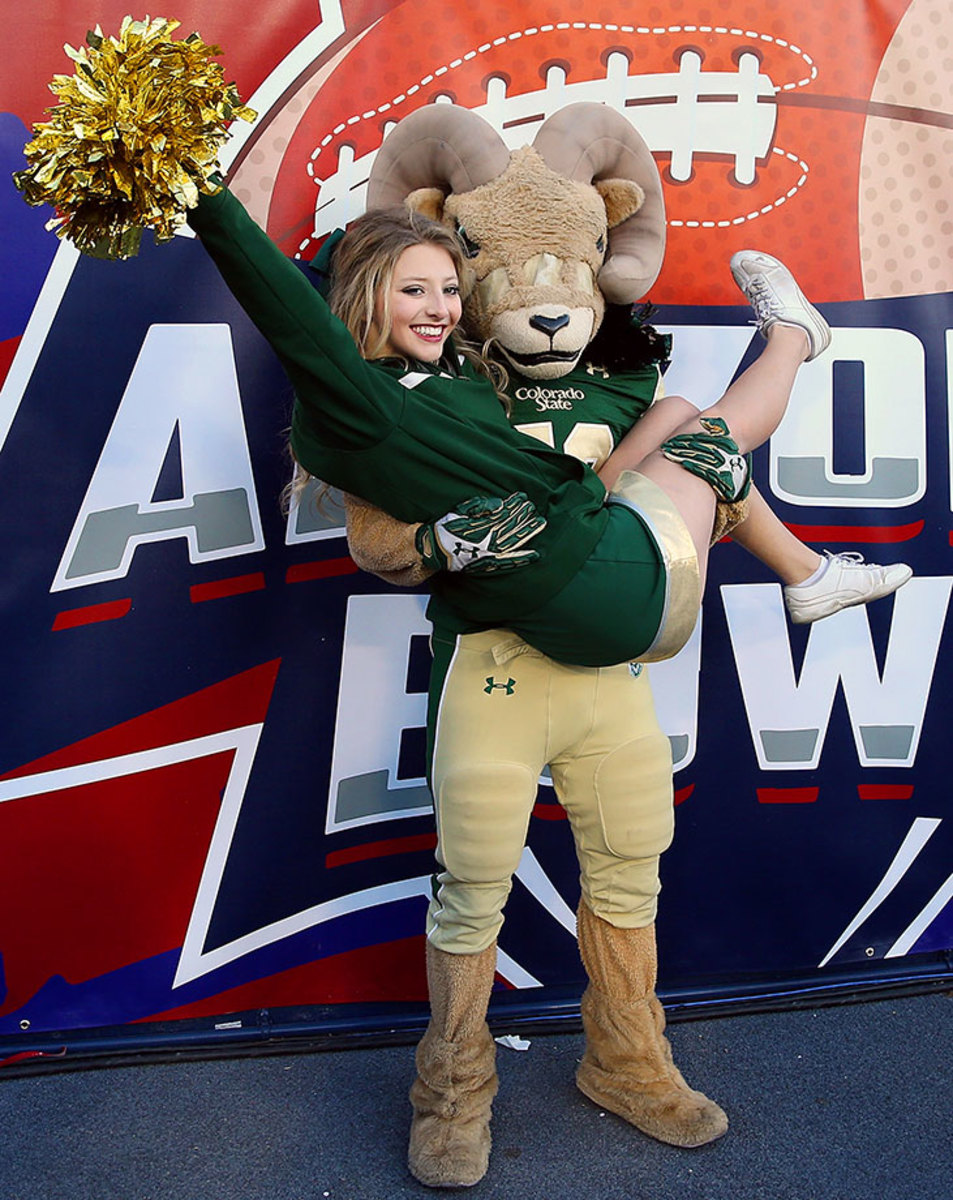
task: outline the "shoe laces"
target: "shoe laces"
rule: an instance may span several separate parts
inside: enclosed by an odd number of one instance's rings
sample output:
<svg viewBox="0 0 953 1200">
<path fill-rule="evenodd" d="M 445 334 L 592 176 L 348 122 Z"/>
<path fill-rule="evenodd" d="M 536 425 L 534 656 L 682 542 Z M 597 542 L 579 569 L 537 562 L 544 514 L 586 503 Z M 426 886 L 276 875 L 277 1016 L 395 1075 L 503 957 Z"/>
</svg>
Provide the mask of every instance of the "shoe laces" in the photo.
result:
<svg viewBox="0 0 953 1200">
<path fill-rule="evenodd" d="M 853 551 L 834 553 L 825 550 L 824 552 L 827 558 L 831 562 L 836 562 L 843 566 L 852 567 L 866 565 L 863 555 L 859 552 Z"/>
<path fill-rule="evenodd" d="M 759 325 L 774 314 L 774 293 L 769 282 L 763 276 L 759 275 L 752 278 L 745 289 L 746 295 L 753 310 L 756 320 Z"/>
</svg>

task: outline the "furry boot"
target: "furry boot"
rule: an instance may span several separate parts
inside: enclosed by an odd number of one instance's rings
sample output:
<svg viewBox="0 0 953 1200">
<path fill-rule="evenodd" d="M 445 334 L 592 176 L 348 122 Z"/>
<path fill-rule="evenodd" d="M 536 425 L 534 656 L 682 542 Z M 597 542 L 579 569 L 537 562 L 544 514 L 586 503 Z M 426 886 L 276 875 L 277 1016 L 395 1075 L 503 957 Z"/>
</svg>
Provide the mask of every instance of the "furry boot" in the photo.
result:
<svg viewBox="0 0 953 1200">
<path fill-rule="evenodd" d="M 416 1052 L 418 1076 L 409 1092 L 414 1111 L 411 1128 L 408 1161 L 410 1171 L 419 1182 L 432 1187 L 461 1187 L 476 1184 L 487 1171 L 491 1141 L 489 1125 L 498 1082 L 495 1067 L 495 1044 L 485 1020 L 495 972 L 496 944 L 477 954 L 454 955 L 440 950 L 428 943 L 426 948 L 431 1020 Z"/>
<path fill-rule="evenodd" d="M 654 926 L 638 929 L 617 928 L 601 919 L 582 900 L 578 915 L 578 938 L 580 951 L 590 982 L 581 1002 L 586 1048 L 576 1074 L 577 1087 L 591 1100 L 635 1125 L 641 1131 L 665 1143 L 683 1147 L 698 1147 L 726 1133 L 728 1117 L 716 1103 L 689 1087 L 674 1064 L 668 1040 L 664 1037 L 665 1019 L 663 1009 L 654 992 L 656 976 L 656 952 Z"/>
</svg>

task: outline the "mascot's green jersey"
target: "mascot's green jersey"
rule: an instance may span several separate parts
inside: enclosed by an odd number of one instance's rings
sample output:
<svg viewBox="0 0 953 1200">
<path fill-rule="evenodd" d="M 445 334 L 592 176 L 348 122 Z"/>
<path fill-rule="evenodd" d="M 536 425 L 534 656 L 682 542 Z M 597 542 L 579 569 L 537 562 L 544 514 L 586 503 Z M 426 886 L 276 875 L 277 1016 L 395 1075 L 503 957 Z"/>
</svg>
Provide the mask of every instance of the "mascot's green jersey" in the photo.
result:
<svg viewBox="0 0 953 1200">
<path fill-rule="evenodd" d="M 507 392 L 511 402 L 510 421 L 517 430 L 535 438 L 545 445 L 564 452 L 598 469 L 633 425 L 652 403 L 661 390 L 662 365 L 653 362 L 639 368 L 611 370 L 585 362 L 558 380 L 538 381 L 516 375 L 511 368 Z M 426 612 L 436 629 L 446 634 L 469 632 L 488 627 L 485 623 L 463 620 L 442 599 L 436 589 Z"/>
<path fill-rule="evenodd" d="M 510 419 L 515 428 L 596 468 L 602 464 L 626 433 L 651 404 L 659 387 L 660 373 L 657 365 L 613 373 L 586 363 L 558 380 L 538 381 L 512 376 L 508 392 L 512 400 Z"/>
</svg>

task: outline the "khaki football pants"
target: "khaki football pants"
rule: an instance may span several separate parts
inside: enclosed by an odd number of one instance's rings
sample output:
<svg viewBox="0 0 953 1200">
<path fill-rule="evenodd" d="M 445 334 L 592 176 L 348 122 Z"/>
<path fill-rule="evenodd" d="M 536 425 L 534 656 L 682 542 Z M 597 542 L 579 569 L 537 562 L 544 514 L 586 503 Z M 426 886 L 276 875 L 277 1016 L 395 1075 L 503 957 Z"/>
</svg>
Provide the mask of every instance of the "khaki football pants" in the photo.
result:
<svg viewBox="0 0 953 1200">
<path fill-rule="evenodd" d="M 594 912 L 616 927 L 643 927 L 654 921 L 659 888 L 658 858 L 673 836 L 672 760 L 669 741 L 658 725 L 646 670 L 630 663 L 604 668 L 568 666 L 550 660 L 510 631 L 492 630 L 452 638 L 435 635 L 430 724 L 432 781 L 438 833 L 438 872 L 428 915 L 428 938 L 449 953 L 478 953 L 493 942 L 502 923 L 504 906 L 523 850 L 541 771 L 549 764 L 555 791 L 569 818 L 580 866 L 582 894 Z"/>
</svg>

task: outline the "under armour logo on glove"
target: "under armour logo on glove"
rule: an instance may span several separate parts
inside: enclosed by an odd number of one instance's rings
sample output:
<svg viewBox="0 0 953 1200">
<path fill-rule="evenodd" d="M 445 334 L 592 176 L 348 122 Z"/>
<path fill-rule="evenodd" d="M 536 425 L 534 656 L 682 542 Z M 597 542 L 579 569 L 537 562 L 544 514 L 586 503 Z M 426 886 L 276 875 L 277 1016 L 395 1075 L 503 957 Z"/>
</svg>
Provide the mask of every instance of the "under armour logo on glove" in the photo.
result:
<svg viewBox="0 0 953 1200">
<path fill-rule="evenodd" d="M 539 553 L 526 545 L 547 525 L 525 493 L 513 493 L 505 499 L 477 497 L 461 502 L 458 509 L 418 528 L 415 538 L 417 549 L 427 566 L 431 568 L 486 573 L 516 569 L 538 559 Z"/>
<path fill-rule="evenodd" d="M 666 458 L 705 481 L 722 501 L 732 503 L 745 499 L 750 489 L 750 455 L 743 455 L 731 435 L 727 423 L 721 417 L 703 418 L 699 421 L 705 432 L 674 435 L 662 443 L 660 448 Z"/>
</svg>

